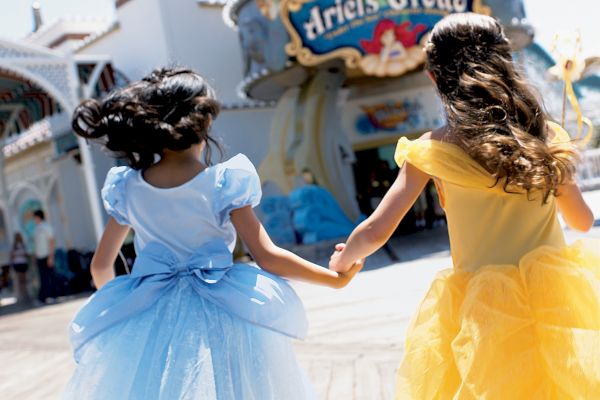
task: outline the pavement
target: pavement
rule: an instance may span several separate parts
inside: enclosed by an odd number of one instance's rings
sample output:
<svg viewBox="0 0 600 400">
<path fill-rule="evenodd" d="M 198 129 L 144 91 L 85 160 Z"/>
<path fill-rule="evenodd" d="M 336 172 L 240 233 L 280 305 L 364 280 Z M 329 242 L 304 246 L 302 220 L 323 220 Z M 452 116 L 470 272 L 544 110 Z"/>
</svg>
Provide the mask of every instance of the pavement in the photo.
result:
<svg viewBox="0 0 600 400">
<path fill-rule="evenodd" d="M 307 372 L 320 398 L 330 400 L 348 399 L 383 400 L 393 399 L 394 374 L 402 355 L 403 338 L 410 319 L 436 273 L 440 270 L 451 266 L 447 236 L 444 228 L 395 239 L 390 243 L 402 261 L 392 264 L 383 251 L 370 258 L 365 268 L 348 287 L 342 290 L 335 290 L 298 283 L 293 284 L 305 303 L 310 326 L 307 341 L 295 342 L 300 363 Z M 76 299 L 71 301 L 11 314 L 0 317 L 0 366 L 0 398 L 8 400 L 41 400 L 58 398 L 74 367 L 67 340 L 66 325 L 84 300 Z M 592 208 L 597 219 L 597 225 L 587 235 L 565 229 L 568 243 L 583 237 L 600 237 L 600 191 L 585 192 L 586 199 Z"/>
</svg>

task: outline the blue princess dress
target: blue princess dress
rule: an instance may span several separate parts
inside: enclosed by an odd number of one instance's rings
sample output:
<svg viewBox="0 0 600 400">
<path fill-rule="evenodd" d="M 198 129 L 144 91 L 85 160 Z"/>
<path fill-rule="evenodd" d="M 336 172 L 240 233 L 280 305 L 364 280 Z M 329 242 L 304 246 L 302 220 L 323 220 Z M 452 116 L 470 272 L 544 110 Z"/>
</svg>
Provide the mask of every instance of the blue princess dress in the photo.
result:
<svg viewBox="0 0 600 400">
<path fill-rule="evenodd" d="M 135 231 L 135 246 L 138 255 L 131 274 L 113 279 L 93 295 L 81 308 L 70 325 L 70 336 L 77 368 L 65 392 L 65 399 L 140 400 L 213 399 L 233 400 L 306 399 L 314 396 L 295 358 L 290 338 L 303 338 L 308 330 L 302 302 L 286 281 L 253 265 L 233 263 L 232 252 L 236 237 L 229 215 L 232 210 L 249 205 L 257 206 L 261 195 L 259 179 L 253 166 L 245 156 L 237 155 L 228 161 L 208 168 L 186 183 L 174 188 L 157 188 L 145 182 L 140 172 L 126 167 L 111 168 L 101 194 L 107 212 L 121 224 L 132 226 Z"/>
</svg>

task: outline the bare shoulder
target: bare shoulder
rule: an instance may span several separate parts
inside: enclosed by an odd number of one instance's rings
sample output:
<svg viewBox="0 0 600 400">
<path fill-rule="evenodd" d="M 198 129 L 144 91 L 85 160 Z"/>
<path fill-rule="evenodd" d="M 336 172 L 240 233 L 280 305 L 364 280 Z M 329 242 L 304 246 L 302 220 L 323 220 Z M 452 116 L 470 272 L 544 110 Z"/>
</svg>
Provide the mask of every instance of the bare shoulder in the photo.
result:
<svg viewBox="0 0 600 400">
<path fill-rule="evenodd" d="M 421 135 L 420 139 L 426 139 L 426 140 L 430 139 L 440 141 L 447 141 L 447 128 L 448 127 L 444 126 L 431 131 L 427 132 L 422 135 Z"/>
</svg>

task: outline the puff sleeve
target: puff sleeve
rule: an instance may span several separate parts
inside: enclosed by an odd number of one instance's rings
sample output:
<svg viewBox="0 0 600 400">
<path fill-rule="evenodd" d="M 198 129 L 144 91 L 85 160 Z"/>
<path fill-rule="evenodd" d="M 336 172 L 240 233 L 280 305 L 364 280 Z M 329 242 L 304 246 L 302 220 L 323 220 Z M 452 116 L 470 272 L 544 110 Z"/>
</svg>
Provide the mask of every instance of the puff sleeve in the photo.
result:
<svg viewBox="0 0 600 400">
<path fill-rule="evenodd" d="M 125 194 L 126 190 L 126 181 L 133 171 L 130 167 L 114 167 L 109 170 L 103 187 L 101 191 L 101 198 L 106 212 L 117 221 L 120 225 L 130 225 L 126 204 Z"/>
<path fill-rule="evenodd" d="M 258 205 L 262 196 L 260 180 L 254 166 L 244 154 L 239 154 L 229 160 L 219 165 L 217 173 L 216 189 L 218 194 L 215 204 L 215 214 L 220 225 L 227 223 L 231 211 L 250 205 L 254 207 Z"/>
</svg>

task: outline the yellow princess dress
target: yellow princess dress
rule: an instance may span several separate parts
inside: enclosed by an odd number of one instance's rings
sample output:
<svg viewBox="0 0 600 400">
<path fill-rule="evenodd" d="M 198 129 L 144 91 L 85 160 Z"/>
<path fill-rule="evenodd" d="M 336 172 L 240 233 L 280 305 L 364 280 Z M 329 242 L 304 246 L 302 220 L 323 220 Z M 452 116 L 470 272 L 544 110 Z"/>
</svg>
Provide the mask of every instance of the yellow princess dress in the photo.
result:
<svg viewBox="0 0 600 400">
<path fill-rule="evenodd" d="M 485 170 L 458 146 L 433 140 L 419 139 L 412 141 L 402 138 L 398 144 L 395 157 L 400 166 L 406 161 L 435 178 L 447 217 L 453 268 L 439 273 L 422 302 L 408 329 L 404 358 L 397 373 L 396 399 L 600 399 L 600 241 L 580 241 L 567 246 L 557 216 L 557 206 L 552 196 L 544 205 L 539 197 L 530 201 L 525 194 L 507 194 Z"/>
</svg>

